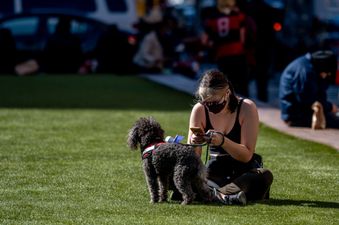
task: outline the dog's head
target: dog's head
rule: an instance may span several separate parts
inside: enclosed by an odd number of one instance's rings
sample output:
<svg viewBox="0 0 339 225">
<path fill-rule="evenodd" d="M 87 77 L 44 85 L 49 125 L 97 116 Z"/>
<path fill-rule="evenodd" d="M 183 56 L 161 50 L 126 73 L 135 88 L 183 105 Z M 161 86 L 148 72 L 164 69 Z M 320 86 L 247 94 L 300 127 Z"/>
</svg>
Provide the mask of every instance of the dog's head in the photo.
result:
<svg viewBox="0 0 339 225">
<path fill-rule="evenodd" d="M 313 111 L 318 112 L 319 112 L 323 111 L 323 107 L 321 103 L 317 101 L 313 103 L 312 106 Z"/>
<path fill-rule="evenodd" d="M 161 127 L 160 125 L 154 118 L 150 117 L 146 118 L 147 117 L 142 117 L 137 120 L 133 126 L 129 131 L 127 139 L 127 143 L 130 148 L 134 150 L 138 148 L 138 144 L 142 150 L 150 144 L 158 142 L 163 141 L 164 137 L 164 131 Z"/>
</svg>

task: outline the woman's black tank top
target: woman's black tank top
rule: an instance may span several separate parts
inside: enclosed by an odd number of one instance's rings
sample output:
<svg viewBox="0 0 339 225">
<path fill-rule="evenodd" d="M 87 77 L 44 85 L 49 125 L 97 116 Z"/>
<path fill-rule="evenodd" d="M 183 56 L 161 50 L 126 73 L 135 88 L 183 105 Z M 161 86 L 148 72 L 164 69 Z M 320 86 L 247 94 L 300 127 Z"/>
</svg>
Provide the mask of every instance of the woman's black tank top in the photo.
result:
<svg viewBox="0 0 339 225">
<path fill-rule="evenodd" d="M 241 133 L 241 126 L 239 120 L 240 109 L 243 101 L 245 99 L 241 98 L 238 103 L 237 109 L 235 122 L 231 131 L 227 134 L 224 136 L 226 137 L 233 141 L 237 143 L 240 143 Z M 221 154 L 223 155 L 228 154 L 223 148 L 219 147 L 212 147 L 211 145 L 210 150 L 210 154 Z M 214 129 L 210 121 L 209 114 L 207 109 L 205 106 L 205 111 L 206 123 L 205 132 L 206 132 L 211 129 Z"/>
</svg>

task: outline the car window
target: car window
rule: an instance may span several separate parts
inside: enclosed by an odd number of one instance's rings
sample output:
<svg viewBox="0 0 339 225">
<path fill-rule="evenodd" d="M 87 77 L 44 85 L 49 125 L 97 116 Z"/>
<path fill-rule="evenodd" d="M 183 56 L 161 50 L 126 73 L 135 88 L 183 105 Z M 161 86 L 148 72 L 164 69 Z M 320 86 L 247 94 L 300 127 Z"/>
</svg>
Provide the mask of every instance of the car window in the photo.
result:
<svg viewBox="0 0 339 225">
<path fill-rule="evenodd" d="M 24 12 L 28 12 L 36 10 L 48 9 L 59 10 L 72 10 L 86 12 L 92 12 L 96 10 L 96 7 L 95 0 L 23 0 L 22 7 L 23 5 L 23 10 Z"/>
<path fill-rule="evenodd" d="M 74 20 L 73 19 L 71 26 L 71 31 L 74 35 L 75 34 L 79 35 L 87 33 L 90 34 L 92 31 L 94 27 L 94 26 L 88 23 L 78 21 Z"/>
<path fill-rule="evenodd" d="M 57 24 L 58 24 L 59 19 L 56 17 L 49 17 L 47 20 L 47 30 L 48 32 L 46 33 L 51 34 L 53 34 L 55 32 Z"/>
<path fill-rule="evenodd" d="M 39 21 L 37 17 L 28 17 L 24 18 L 17 18 L 12 20 L 6 21 L 1 25 L 2 28 L 6 28 L 10 29 L 13 35 L 16 36 L 32 36 L 36 34 L 38 27 L 38 25 Z"/>
<path fill-rule="evenodd" d="M 9 14 L 14 12 L 14 4 L 13 0 L 1 0 L 0 9 L 0 15 L 2 15 Z"/>
<path fill-rule="evenodd" d="M 93 24 L 88 22 L 72 19 L 71 24 L 71 33 L 77 35 L 81 35 L 86 34 L 90 35 L 92 32 L 96 32 L 99 28 L 93 22 Z M 47 21 L 47 26 L 48 32 L 49 34 L 53 34 L 55 32 L 59 19 L 58 17 L 49 17 Z"/>
<path fill-rule="evenodd" d="M 38 17 L 21 17 L 17 18 L 13 18 L 9 20 L 4 21 L 1 23 L 0 28 L 5 28 L 10 29 L 14 37 L 16 44 L 16 48 L 21 51 L 34 51 L 42 48 L 44 44 L 43 40 L 44 36 L 39 35 L 40 28 L 40 21 Z M 22 59 L 26 59 L 24 55 Z"/>
<path fill-rule="evenodd" d="M 86 20 L 77 19 L 73 18 L 71 21 L 71 33 L 75 35 L 80 38 L 82 45 L 83 50 L 84 52 L 91 51 L 95 46 L 98 38 L 102 33 L 104 31 L 104 27 L 97 23 Z M 47 25 L 47 29 L 48 35 L 55 33 L 56 28 L 60 19 L 59 17 L 49 17 L 46 21 Z"/>
<path fill-rule="evenodd" d="M 114 12 L 125 12 L 127 11 L 127 7 L 126 2 L 125 0 L 106 0 L 107 6 L 109 11 Z"/>
</svg>

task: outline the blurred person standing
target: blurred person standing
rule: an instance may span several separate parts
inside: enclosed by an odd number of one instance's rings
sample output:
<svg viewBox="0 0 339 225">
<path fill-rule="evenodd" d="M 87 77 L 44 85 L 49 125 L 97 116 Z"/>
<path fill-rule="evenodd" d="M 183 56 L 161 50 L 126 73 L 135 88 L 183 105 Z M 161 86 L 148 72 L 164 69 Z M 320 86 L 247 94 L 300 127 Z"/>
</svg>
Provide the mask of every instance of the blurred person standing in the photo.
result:
<svg viewBox="0 0 339 225">
<path fill-rule="evenodd" d="M 274 30 L 272 29 L 273 25 L 273 16 L 272 11 L 264 0 L 256 0 L 256 9 L 254 17 L 253 17 L 256 23 L 257 32 L 256 33 L 256 50 L 255 48 L 256 63 L 255 76 L 257 92 L 257 98 L 262 101 L 267 102 L 268 100 L 268 84 L 270 77 L 270 68 L 273 62 L 275 38 Z"/>
<path fill-rule="evenodd" d="M 286 67 L 281 76 L 280 80 L 279 95 L 281 111 L 281 118 L 288 126 L 301 127 L 311 127 L 314 119 L 317 120 L 321 120 L 325 119 L 326 127 L 331 128 L 339 128 L 339 111 L 336 105 L 328 101 L 327 96 L 327 90 L 331 81 L 335 76 L 337 68 L 337 56 L 331 51 L 316 51 L 299 57 L 293 61 Z M 322 109 L 319 117 L 314 118 L 314 104 L 319 104 Z"/>
<path fill-rule="evenodd" d="M 203 42 L 211 47 L 218 67 L 224 74 L 226 74 L 234 86 L 236 92 L 244 96 L 248 96 L 248 84 L 249 80 L 248 75 L 248 71 L 245 53 L 246 21 L 245 14 L 236 6 L 236 0 L 217 0 L 217 6 L 209 12 L 207 17 L 203 21 L 204 32 L 203 37 Z"/>
<path fill-rule="evenodd" d="M 6 28 L 2 28 L 1 30 L 0 28 L 0 74 L 14 74 L 14 70 L 16 63 L 16 44 L 13 36 L 11 30 L 10 30 Z"/>
<path fill-rule="evenodd" d="M 137 72 L 156 73 L 162 72 L 164 61 L 164 52 L 163 47 L 160 41 L 161 37 L 164 32 L 163 14 L 159 6 L 153 6 L 149 13 L 142 18 L 142 22 L 146 24 L 147 29 L 143 31 L 144 34 L 140 37 L 142 38 L 140 42 L 137 50 L 133 58 L 133 62 L 136 68 Z"/>
<path fill-rule="evenodd" d="M 83 53 L 81 47 L 81 41 L 78 37 L 71 33 L 71 20 L 67 18 L 61 18 L 56 27 L 55 33 L 50 37 L 48 38 L 47 43 L 45 47 L 43 52 L 42 63 L 42 68 L 43 72 L 50 73 L 77 73 L 83 60 Z"/>
<path fill-rule="evenodd" d="M 149 30 L 147 32 L 143 37 L 138 47 L 138 49 L 133 59 L 133 61 L 137 68 L 137 71 L 141 72 L 156 73 L 162 72 L 165 68 L 172 69 L 174 63 L 177 57 L 176 48 L 179 42 L 177 37 L 176 28 L 174 24 L 172 24 L 176 22 L 174 18 L 169 15 L 164 15 L 150 14 L 150 16 L 143 18 L 144 22 L 148 23 Z"/>
<path fill-rule="evenodd" d="M 131 67 L 132 65 L 131 61 L 134 54 L 134 48 L 129 44 L 126 36 L 122 34 L 117 25 L 113 24 L 108 26 L 107 30 L 100 36 L 96 44 L 95 52 L 95 56 L 98 64 L 96 70 L 97 73 L 111 73 L 124 74 L 133 72 Z"/>
<path fill-rule="evenodd" d="M 273 18 L 276 17 L 275 13 L 267 3 L 265 0 L 254 0 L 250 1 L 244 0 L 238 0 L 238 6 L 246 15 L 247 20 L 246 37 L 246 55 L 249 56 L 250 77 L 253 77 L 256 82 L 256 91 L 258 100 L 265 102 L 268 102 L 268 84 L 273 67 L 272 66 L 274 58 L 275 32 L 273 28 L 274 22 Z"/>
<path fill-rule="evenodd" d="M 133 62 L 137 68 L 137 72 L 157 73 L 161 72 L 163 68 L 164 64 L 164 52 L 163 47 L 160 41 L 162 30 L 162 22 L 160 22 L 152 25 L 154 29 L 145 35 L 140 43 L 137 51 L 133 58 Z"/>
</svg>

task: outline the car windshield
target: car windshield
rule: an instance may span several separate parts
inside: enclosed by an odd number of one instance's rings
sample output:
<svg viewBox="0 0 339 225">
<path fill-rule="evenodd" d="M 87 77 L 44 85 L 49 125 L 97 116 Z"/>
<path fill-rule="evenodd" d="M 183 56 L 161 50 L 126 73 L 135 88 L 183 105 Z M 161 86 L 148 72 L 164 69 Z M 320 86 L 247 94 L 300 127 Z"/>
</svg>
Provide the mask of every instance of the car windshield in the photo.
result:
<svg viewBox="0 0 339 225">
<path fill-rule="evenodd" d="M 92 12 L 96 10 L 95 1 L 93 0 L 85 0 L 87 1 L 81 0 L 23 0 L 22 7 L 23 5 L 23 11 L 25 12 L 29 12 L 37 10 L 49 9 L 60 10 L 66 10 L 64 9 L 86 12 Z"/>
</svg>

